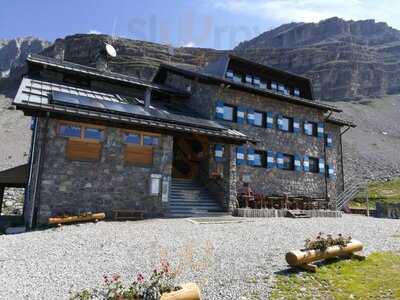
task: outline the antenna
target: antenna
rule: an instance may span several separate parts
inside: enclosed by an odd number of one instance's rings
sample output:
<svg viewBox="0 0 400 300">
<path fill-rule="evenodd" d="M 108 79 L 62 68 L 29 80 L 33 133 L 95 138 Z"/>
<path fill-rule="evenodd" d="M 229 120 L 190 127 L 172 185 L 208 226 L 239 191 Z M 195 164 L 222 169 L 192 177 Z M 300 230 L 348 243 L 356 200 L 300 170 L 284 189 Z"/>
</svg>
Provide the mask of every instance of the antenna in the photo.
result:
<svg viewBox="0 0 400 300">
<path fill-rule="evenodd" d="M 106 52 L 109 56 L 114 58 L 115 57 L 117 56 L 117 53 L 114 47 L 110 44 L 106 43 L 105 46 Z"/>
</svg>

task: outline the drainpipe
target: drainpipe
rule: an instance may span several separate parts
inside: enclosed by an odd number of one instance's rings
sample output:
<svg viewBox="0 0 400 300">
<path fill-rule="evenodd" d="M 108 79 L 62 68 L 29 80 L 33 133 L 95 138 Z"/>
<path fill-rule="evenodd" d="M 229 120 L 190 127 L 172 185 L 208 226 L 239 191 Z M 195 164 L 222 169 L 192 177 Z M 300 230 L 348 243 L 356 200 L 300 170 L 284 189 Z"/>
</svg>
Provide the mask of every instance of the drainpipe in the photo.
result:
<svg viewBox="0 0 400 300">
<path fill-rule="evenodd" d="M 343 156 L 343 152 L 342 135 L 344 134 L 352 127 L 348 126 L 344 131 L 340 133 L 339 138 L 340 136 L 340 141 L 341 157 L 341 161 L 342 177 L 343 191 L 345 190 L 345 186 L 344 173 L 344 167 Z"/>
<path fill-rule="evenodd" d="M 27 186 L 25 192 L 25 197 L 24 201 L 23 214 L 29 213 L 29 218 L 26 223 L 28 231 L 29 229 L 30 231 L 32 224 L 32 214 L 31 214 L 25 210 L 27 210 L 27 202 L 29 201 L 31 192 L 32 175 L 33 171 L 33 164 L 36 146 L 37 137 L 38 133 L 37 127 L 38 120 L 38 116 L 33 119 L 32 129 L 32 133 L 30 151 L 29 160 L 28 165 L 29 163 L 29 172 Z M 34 200 L 32 197 L 32 210 L 34 205 Z"/>
<path fill-rule="evenodd" d="M 323 144 L 324 156 L 324 167 L 325 173 L 324 171 L 325 189 L 325 196 L 327 200 L 329 195 L 328 186 L 328 182 L 326 166 L 327 166 L 327 160 L 326 143 L 326 139 L 324 134 Z M 333 111 L 329 111 L 329 113 L 325 120 L 328 120 L 331 115 L 332 115 Z"/>
<path fill-rule="evenodd" d="M 41 144 L 41 146 L 39 150 L 40 151 L 38 157 L 38 170 L 36 178 L 35 188 L 34 201 L 34 211 L 32 223 L 31 227 L 36 228 L 37 226 L 37 218 L 39 214 L 40 210 L 40 200 L 41 180 L 43 165 L 43 154 L 45 153 L 47 140 L 48 130 L 48 125 L 50 113 L 48 111 L 46 114 L 46 119 L 43 138 Z M 37 184 L 40 183 L 39 185 Z"/>
</svg>

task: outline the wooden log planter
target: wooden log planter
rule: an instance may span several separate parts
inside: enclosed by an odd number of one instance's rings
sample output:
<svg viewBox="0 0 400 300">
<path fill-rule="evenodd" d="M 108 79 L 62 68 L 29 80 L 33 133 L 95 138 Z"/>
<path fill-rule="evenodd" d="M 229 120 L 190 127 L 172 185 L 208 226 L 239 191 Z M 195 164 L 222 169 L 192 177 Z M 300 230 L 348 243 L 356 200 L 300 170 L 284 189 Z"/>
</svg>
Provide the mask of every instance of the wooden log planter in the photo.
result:
<svg viewBox="0 0 400 300">
<path fill-rule="evenodd" d="M 187 283 L 189 284 L 185 284 L 181 285 L 182 289 L 172 292 L 162 294 L 161 299 L 162 300 L 199 300 L 201 299 L 201 295 L 199 287 L 194 283 Z"/>
<path fill-rule="evenodd" d="M 105 213 L 92 213 L 94 214 L 90 214 L 79 216 L 68 216 L 62 217 L 64 216 L 56 217 L 50 217 L 48 221 L 50 225 L 51 224 L 59 225 L 63 224 L 68 223 L 85 222 L 92 221 L 98 222 L 97 221 L 105 219 Z"/>
<path fill-rule="evenodd" d="M 362 251 L 363 247 L 362 243 L 356 240 L 352 240 L 352 241 L 344 246 L 333 246 L 329 247 L 325 250 L 297 250 L 286 253 L 286 260 L 289 265 L 293 267 L 297 267 L 313 272 L 317 272 L 317 266 L 310 263 L 314 262 L 335 257 L 350 257 L 355 258 L 360 260 L 364 260 L 365 256 L 355 253 Z"/>
</svg>

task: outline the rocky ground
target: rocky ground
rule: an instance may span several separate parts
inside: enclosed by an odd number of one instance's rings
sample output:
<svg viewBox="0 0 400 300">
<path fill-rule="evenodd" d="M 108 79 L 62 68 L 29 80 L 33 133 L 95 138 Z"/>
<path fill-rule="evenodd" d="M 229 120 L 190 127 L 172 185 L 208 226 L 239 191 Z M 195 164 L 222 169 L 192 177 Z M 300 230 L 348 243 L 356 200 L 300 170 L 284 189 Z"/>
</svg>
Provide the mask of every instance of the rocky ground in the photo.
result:
<svg viewBox="0 0 400 300">
<path fill-rule="evenodd" d="M 315 235 L 319 232 L 350 235 L 364 242 L 366 253 L 385 250 L 400 251 L 400 245 L 400 224 L 398 220 L 381 219 L 351 216 L 336 219 L 332 218 L 296 219 L 281 218 L 261 219 L 248 219 L 241 223 L 221 224 L 195 224 L 185 219 L 157 219 L 134 222 L 106 222 L 82 224 L 15 235 L 0 235 L 0 299 L 68 299 L 70 291 L 98 287 L 101 283 L 103 275 L 120 274 L 125 281 L 133 280 L 138 272 L 149 273 L 161 258 L 167 259 L 175 266 L 182 266 L 178 282 L 196 281 L 200 285 L 206 299 L 267 299 L 274 285 L 274 273 L 287 269 L 283 254 L 290 250 L 302 247 L 305 239 Z"/>
<path fill-rule="evenodd" d="M 344 134 L 345 172 L 347 182 L 354 178 L 358 178 L 374 180 L 382 180 L 395 177 L 400 175 L 400 123 L 399 119 L 400 111 L 400 95 L 393 95 L 377 99 L 366 99 L 356 102 L 337 102 L 334 104 L 343 109 L 343 118 L 349 119 L 356 123 L 358 127 L 349 131 Z"/>
<path fill-rule="evenodd" d="M 28 159 L 29 150 L 31 133 L 30 128 L 30 117 L 25 117 L 21 111 L 16 111 L 14 107 L 10 105 L 12 100 L 0 94 L 0 171 L 9 168 L 14 167 L 20 164 L 26 163 Z"/>
</svg>

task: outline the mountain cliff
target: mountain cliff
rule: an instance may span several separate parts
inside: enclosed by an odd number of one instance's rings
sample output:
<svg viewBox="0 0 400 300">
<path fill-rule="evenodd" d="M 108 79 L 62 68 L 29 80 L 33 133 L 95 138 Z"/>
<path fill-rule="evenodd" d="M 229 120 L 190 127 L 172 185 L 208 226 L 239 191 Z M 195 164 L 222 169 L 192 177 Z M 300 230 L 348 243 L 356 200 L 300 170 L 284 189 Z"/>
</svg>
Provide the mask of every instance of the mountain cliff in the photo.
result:
<svg viewBox="0 0 400 300">
<path fill-rule="evenodd" d="M 49 42 L 32 37 L 28 37 L 24 38 L 17 38 L 9 40 L 0 40 L 0 92 L 5 93 L 13 93 L 15 90 L 15 86 L 18 82 L 21 75 L 24 71 L 26 57 L 31 53 L 39 53 L 49 46 Z"/>
<path fill-rule="evenodd" d="M 234 50 L 238 54 L 253 60 L 306 76 L 312 79 L 314 86 L 314 93 L 318 99 L 330 101 L 355 100 L 365 97 L 380 97 L 400 92 L 400 31 L 390 27 L 385 23 L 372 20 L 356 21 L 346 21 L 335 17 L 316 23 L 290 23 L 264 33 L 253 39 L 239 44 Z"/>
</svg>

